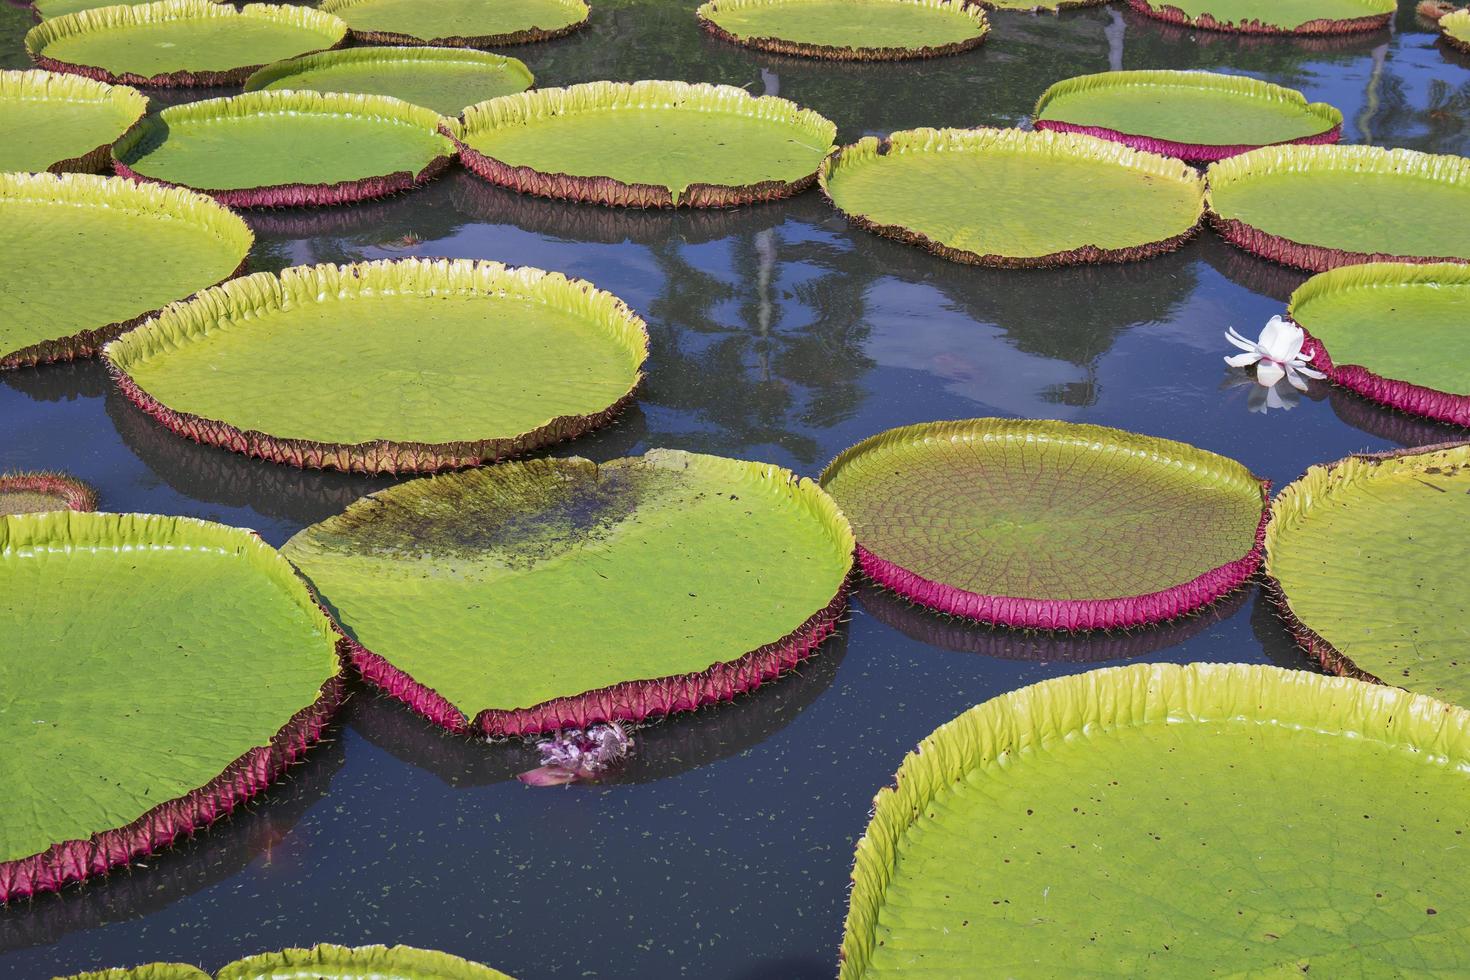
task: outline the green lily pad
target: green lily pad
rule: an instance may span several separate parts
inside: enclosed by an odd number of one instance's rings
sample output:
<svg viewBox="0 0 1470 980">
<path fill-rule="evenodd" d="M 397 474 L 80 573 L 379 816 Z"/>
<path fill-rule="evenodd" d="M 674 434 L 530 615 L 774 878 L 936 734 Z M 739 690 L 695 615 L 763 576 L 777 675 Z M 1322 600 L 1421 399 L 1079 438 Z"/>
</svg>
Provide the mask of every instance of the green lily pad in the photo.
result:
<svg viewBox="0 0 1470 980">
<path fill-rule="evenodd" d="M 1465 52 L 1470 53 L 1470 11 L 1462 8 L 1453 11 L 1439 18 L 1438 24 L 1443 40 L 1451 46 Z"/>
<path fill-rule="evenodd" d="M 46 471 L 0 473 L 0 517 L 60 510 L 91 511 L 96 509 L 97 498 L 95 490 L 88 484 L 62 473 Z"/>
<path fill-rule="evenodd" d="M 599 465 L 576 457 L 513 463 L 414 481 L 373 494 L 293 537 L 282 550 L 309 579 L 359 649 L 353 657 L 364 676 L 452 731 L 473 726 L 489 734 L 524 734 L 611 719 L 636 720 L 735 696 L 801 661 L 829 633 L 844 603 L 854 544 L 846 521 L 820 487 L 779 467 L 655 449 L 644 456 Z"/>
<path fill-rule="evenodd" d="M 197 967 L 188 964 L 170 963 L 152 963 L 130 968 L 112 968 L 76 974 L 55 980 L 210 980 L 210 975 Z"/>
<path fill-rule="evenodd" d="M 154 418 L 191 439 L 298 466 L 404 473 L 475 465 L 573 437 L 606 422 L 632 400 L 649 346 L 645 324 L 618 299 L 586 282 L 531 268 L 510 269 L 495 262 L 405 259 L 336 266 L 299 267 L 237 279 L 175 306 L 107 347 L 106 356 L 123 392 Z"/>
<path fill-rule="evenodd" d="M 1110 0 L 976 0 L 979 6 L 986 9 L 994 10 L 1034 12 L 1039 11 L 1055 12 L 1066 10 L 1100 5 Z"/>
<path fill-rule="evenodd" d="M 853 523 L 863 570 L 876 581 L 924 605 L 967 618 L 1026 628 L 1085 629 L 1133 626 L 1171 618 L 1215 600 L 1243 584 L 1259 565 L 1265 488 L 1242 464 L 1185 444 L 1097 426 L 1048 421 L 978 419 L 907 426 L 879 434 L 839 454 L 820 479 Z"/>
<path fill-rule="evenodd" d="M 1470 557 L 1470 443 L 1445 447 L 1350 457 L 1329 466 L 1314 466 L 1277 496 L 1268 533 L 1266 569 L 1276 586 L 1280 608 L 1301 645 L 1332 671 L 1372 679 L 1461 704 L 1470 704 L 1470 592 L 1465 589 L 1464 568 Z"/>
<path fill-rule="evenodd" d="M 148 99 L 135 89 L 107 84 L 76 76 L 42 71 L 4 71 L 0 73 L 0 171 L 55 172 L 100 170 L 110 159 L 110 146 L 145 114 Z"/>
<path fill-rule="evenodd" d="M 903 760 L 894 786 L 878 791 L 870 824 L 858 843 L 840 967 L 841 980 L 914 976 L 1451 976 L 1470 970 L 1470 909 L 1461 901 L 1470 870 L 1470 712 L 1397 690 L 1302 671 L 1224 664 L 1142 664 L 1056 678 L 987 701 L 939 728 Z"/>
<path fill-rule="evenodd" d="M 399 47 L 359 47 L 315 54 L 262 67 L 245 82 L 245 91 L 285 89 L 359 93 L 395 97 L 449 116 L 458 116 L 467 106 L 491 98 L 523 91 L 533 85 L 533 76 L 523 61 L 492 53 L 462 49 Z"/>
<path fill-rule="evenodd" d="M 238 10 L 229 4 L 198 0 L 162 0 L 154 3 L 102 7 L 51 18 L 31 29 L 24 38 L 27 51 L 40 67 L 85 75 L 103 81 L 142 85 L 220 86 L 237 84 L 263 64 L 336 46 L 344 40 L 347 28 L 340 19 L 310 7 L 251 3 Z"/>
<path fill-rule="evenodd" d="M 385 96 L 303 91 L 256 91 L 237 96 L 176 105 L 146 119 L 114 147 L 115 166 L 120 174 L 205 191 L 222 203 L 244 207 L 335 204 L 382 196 L 412 187 L 437 175 L 449 164 L 455 151 L 453 141 L 439 129 L 456 130 L 457 124 L 434 111 Z"/>
<path fill-rule="evenodd" d="M 424 44 L 455 47 L 485 47 L 542 41 L 564 36 L 586 25 L 591 10 L 584 0 L 324 0 L 319 9 L 344 19 L 357 42 L 376 44 Z"/>
<path fill-rule="evenodd" d="M 1232 243 L 1273 260 L 1316 271 L 1364 261 L 1470 261 L 1470 224 L 1462 219 L 1470 205 L 1470 159 L 1359 145 L 1266 147 L 1210 165 L 1207 203 L 1214 226 Z"/>
<path fill-rule="evenodd" d="M 39 18 L 43 20 L 102 7 L 119 5 L 134 6 L 157 1 L 155 0 L 121 0 L 121 4 L 116 0 L 31 0 L 30 5 Z M 224 0 L 214 0 L 214 2 L 224 2 Z"/>
<path fill-rule="evenodd" d="M 1166 21 L 1208 29 L 1258 34 L 1331 34 L 1374 30 L 1386 27 L 1397 6 L 1396 0 L 1128 0 L 1135 10 Z"/>
<path fill-rule="evenodd" d="M 1142 149 L 1193 161 L 1216 160 L 1265 145 L 1301 142 L 1337 142 L 1343 118 L 1339 110 L 1323 103 L 1308 103 L 1299 91 L 1246 77 L 1194 71 L 1117 71 L 1073 77 L 1054 84 L 1041 97 L 1034 112 L 1036 128 L 1081 132 Z"/>
<path fill-rule="evenodd" d="M 562 88 L 543 89 L 488 101 L 467 109 L 460 153 L 466 166 L 492 182 L 536 195 L 631 207 L 724 206 L 789 196 L 810 186 L 835 137 L 835 124 L 817 114 L 778 97 L 755 97 L 736 87 L 665 81 L 622 83 L 602 81 Z"/>
<path fill-rule="evenodd" d="M 0 518 L 0 631 L 8 638 L 0 669 L 7 709 L 0 713 L 0 736 L 7 746 L 0 767 L 0 902 L 49 890 L 150 852 L 214 819 L 259 790 L 314 739 L 339 697 L 340 669 L 333 628 L 286 562 L 252 533 L 190 518 L 60 512 Z"/>
<path fill-rule="evenodd" d="M 1308 348 L 1321 347 L 1311 362 L 1333 382 L 1406 412 L 1470 427 L 1470 266 L 1459 264 L 1366 263 L 1323 272 L 1304 283 L 1291 297 L 1290 316 L 1309 333 Z"/>
<path fill-rule="evenodd" d="M 1197 173 L 1181 162 L 1080 134 L 984 129 L 898 131 L 885 140 L 867 137 L 824 160 L 818 178 L 824 193 L 857 226 L 919 246 L 956 262 L 1007 267 L 1027 267 L 1141 259 L 1175 249 L 1194 234 L 1203 208 L 1203 184 Z"/>
<path fill-rule="evenodd" d="M 763 50 L 801 56 L 860 61 L 931 57 L 961 52 L 979 46 L 990 29 L 982 9 L 958 0 L 708 0 L 695 13 L 706 31 L 725 40 Z"/>
<path fill-rule="evenodd" d="M 0 173 L 0 267 L 6 271 L 0 286 L 0 369 L 90 355 L 123 330 L 168 303 L 233 276 L 243 263 L 254 239 L 244 221 L 210 199 L 188 191 L 140 185 L 124 179 L 78 174 L 55 175 Z M 87 281 L 86 289 L 76 288 L 79 275 Z"/>
<path fill-rule="evenodd" d="M 450 954 L 404 946 L 364 946 L 355 948 L 324 944 L 310 949 L 294 948 L 247 957 L 224 966 L 214 980 L 263 980 L 267 978 L 308 977 L 318 980 L 375 980 L 379 978 L 402 978 L 406 980 L 512 980 L 507 974 Z M 129 969 L 116 969 L 79 974 L 57 980 L 209 980 L 209 975 L 195 967 L 179 964 L 156 963 Z"/>
</svg>

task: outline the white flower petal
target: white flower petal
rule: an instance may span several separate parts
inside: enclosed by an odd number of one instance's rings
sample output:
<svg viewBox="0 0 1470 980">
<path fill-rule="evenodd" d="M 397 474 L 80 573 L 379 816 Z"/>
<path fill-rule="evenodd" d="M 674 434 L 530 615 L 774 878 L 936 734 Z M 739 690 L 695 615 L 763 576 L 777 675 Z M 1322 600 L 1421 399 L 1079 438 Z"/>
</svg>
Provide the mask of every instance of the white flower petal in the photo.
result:
<svg viewBox="0 0 1470 980">
<path fill-rule="evenodd" d="M 1256 375 L 1257 383 L 1267 387 L 1272 386 L 1283 378 L 1286 372 L 1282 365 L 1270 360 L 1262 360 L 1257 367 Z"/>
<path fill-rule="evenodd" d="M 1229 342 L 1245 351 L 1254 352 L 1260 351 L 1258 345 L 1248 340 L 1233 329 L 1229 327 L 1225 335 Z"/>
<path fill-rule="evenodd" d="M 1288 364 L 1285 369 L 1286 373 L 1286 378 L 1290 385 L 1300 391 L 1306 392 L 1307 388 L 1307 383 L 1298 373 L 1292 365 Z"/>
<path fill-rule="evenodd" d="M 1312 368 L 1308 367 L 1301 363 L 1293 363 L 1294 369 L 1309 378 L 1320 380 L 1325 379 L 1326 375 L 1322 372 Z"/>
<path fill-rule="evenodd" d="M 1225 362 L 1232 367 L 1241 368 L 1247 367 L 1258 362 L 1261 358 L 1260 353 L 1253 351 L 1249 351 L 1241 354 L 1224 357 Z"/>
<path fill-rule="evenodd" d="M 1273 316 L 1261 333 L 1258 344 L 1273 361 L 1290 361 L 1299 352 L 1304 341 L 1304 335 L 1301 329 L 1278 316 Z"/>
</svg>

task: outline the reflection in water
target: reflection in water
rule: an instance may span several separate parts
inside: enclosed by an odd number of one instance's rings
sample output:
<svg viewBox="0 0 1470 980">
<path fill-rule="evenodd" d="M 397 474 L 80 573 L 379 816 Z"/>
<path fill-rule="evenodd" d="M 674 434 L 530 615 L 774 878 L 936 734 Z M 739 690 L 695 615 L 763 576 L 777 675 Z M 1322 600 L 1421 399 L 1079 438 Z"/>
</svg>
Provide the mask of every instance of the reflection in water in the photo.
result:
<svg viewBox="0 0 1470 980">
<path fill-rule="evenodd" d="M 331 724 L 322 739 L 279 782 L 225 819 L 170 848 L 144 859 L 141 864 L 116 870 L 79 886 L 0 908 L 0 952 L 54 943 L 67 933 L 143 918 L 185 897 L 236 876 L 258 861 L 265 868 L 302 817 L 327 795 L 334 777 L 345 763 L 345 743 L 339 738 L 340 724 Z"/>
<path fill-rule="evenodd" d="M 1280 619 L 1273 603 L 1265 590 L 1260 589 L 1250 615 L 1251 629 L 1269 662 L 1283 668 L 1321 672 L 1315 661 L 1308 657 L 1296 643 Z"/>
<path fill-rule="evenodd" d="M 1085 664 L 1145 656 L 1185 642 L 1234 615 L 1255 592 L 1253 587 L 1242 588 L 1203 610 L 1168 622 L 1132 631 L 1071 633 L 1017 630 L 980 624 L 930 611 L 872 583 L 865 583 L 858 592 L 862 607 L 876 619 L 915 640 L 955 652 L 978 654 L 1003 660 L 1048 663 Z"/>
<path fill-rule="evenodd" d="M 1250 291 L 1277 300 L 1284 309 L 1294 291 L 1310 277 L 1310 273 L 1293 269 L 1252 254 L 1229 244 L 1212 233 L 1206 233 L 1197 253 L 1208 264 L 1227 280 Z"/>
<path fill-rule="evenodd" d="M 101 397 L 111 386 L 100 360 L 93 359 L 38 366 L 0 372 L 0 384 L 22 393 L 39 402 L 54 402 Z"/>
<path fill-rule="evenodd" d="M 1470 436 L 1470 430 L 1452 425 L 1414 416 L 1386 407 L 1340 387 L 1332 386 L 1329 401 L 1334 414 L 1345 423 L 1376 438 L 1390 441 L 1407 448 L 1465 439 Z"/>
<path fill-rule="evenodd" d="M 633 755 L 617 769 L 588 785 L 632 784 L 650 782 L 687 772 L 748 750 L 787 725 L 830 686 L 845 655 L 848 641 L 847 629 L 840 628 L 807 661 L 788 674 L 730 702 L 703 708 L 631 730 L 635 744 Z M 407 710 L 400 702 L 363 690 L 343 709 L 347 724 L 366 739 L 403 762 L 430 771 L 452 787 L 463 788 L 505 782 L 541 764 L 533 740 L 489 743 L 483 740 L 451 735 Z"/>
</svg>

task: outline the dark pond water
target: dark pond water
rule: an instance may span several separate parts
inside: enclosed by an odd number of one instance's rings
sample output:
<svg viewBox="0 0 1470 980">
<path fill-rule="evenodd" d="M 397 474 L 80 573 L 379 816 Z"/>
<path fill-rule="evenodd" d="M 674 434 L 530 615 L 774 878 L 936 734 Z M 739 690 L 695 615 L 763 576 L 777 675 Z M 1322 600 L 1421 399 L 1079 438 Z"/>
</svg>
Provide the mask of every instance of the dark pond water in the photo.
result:
<svg viewBox="0 0 1470 980">
<path fill-rule="evenodd" d="M 246 952 L 326 941 L 404 943 L 452 951 L 526 977 L 832 977 L 854 842 L 866 823 L 871 797 L 917 740 L 965 708 L 1022 684 L 1130 659 L 1237 661 L 1305 666 L 1254 589 L 1184 623 L 1128 635 L 1058 639 L 956 626 L 864 589 L 843 632 L 798 673 L 731 704 L 643 730 L 631 765 L 603 785 L 532 791 L 510 778 L 533 762 L 522 745 L 485 746 L 443 737 L 394 704 L 359 688 L 329 740 L 247 811 L 129 872 L 0 912 L 0 976 L 29 977 L 161 958 L 216 966 Z M 851 229 L 815 196 L 722 213 L 632 214 L 524 199 L 457 172 L 414 194 L 353 208 L 254 215 L 256 268 L 412 255 L 498 259 L 581 275 L 622 296 L 648 319 L 654 343 L 642 405 L 610 429 L 567 450 L 601 460 L 664 446 L 772 461 L 812 475 L 841 448 L 891 425 L 988 414 L 1085 420 L 1188 441 L 1237 458 L 1280 485 L 1314 463 L 1355 451 L 1433 442 L 1455 435 L 1318 386 L 1289 411 L 1250 412 L 1249 389 L 1226 384 L 1224 329 L 1257 330 L 1305 277 L 1236 251 L 1207 233 L 1178 253 L 1138 265 L 1045 272 L 976 271 Z M 1345 111 L 1347 140 L 1454 153 L 1470 152 L 1470 62 L 1443 49 L 1406 0 L 1391 34 L 1301 42 L 1191 33 L 1105 6 L 1055 17 L 1000 13 L 983 51 L 930 63 L 848 67 L 750 53 L 702 37 L 688 0 L 595 0 L 592 27 L 573 39 L 516 50 L 544 84 L 662 76 L 730 83 L 792 98 L 837 120 L 842 140 L 918 125 L 1016 124 L 1052 80 L 1111 67 L 1225 68 L 1292 85 Z M 99 486 L 105 509 L 187 514 L 255 528 L 274 544 L 386 481 L 302 472 L 191 445 L 166 433 L 112 391 L 95 363 L 0 373 L 0 468 L 62 467 Z M 0 64 L 20 66 L 28 12 L 0 6 Z"/>
</svg>

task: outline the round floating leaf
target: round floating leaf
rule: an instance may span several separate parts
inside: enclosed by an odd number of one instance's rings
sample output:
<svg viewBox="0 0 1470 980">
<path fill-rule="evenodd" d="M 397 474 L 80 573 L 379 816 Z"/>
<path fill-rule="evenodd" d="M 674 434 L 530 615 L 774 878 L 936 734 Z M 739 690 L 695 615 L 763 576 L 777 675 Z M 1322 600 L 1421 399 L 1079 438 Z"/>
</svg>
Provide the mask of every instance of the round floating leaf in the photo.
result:
<svg viewBox="0 0 1470 980">
<path fill-rule="evenodd" d="M 806 657 L 831 630 L 844 606 L 854 543 L 847 522 L 819 486 L 780 467 L 656 449 L 643 456 L 600 465 L 577 458 L 512 463 L 414 481 L 376 493 L 291 538 L 283 552 L 305 573 L 357 647 L 352 658 L 365 677 L 438 724 L 460 732 L 472 726 L 491 735 L 524 734 L 614 719 L 631 720 L 696 708 L 758 686 Z"/>
<path fill-rule="evenodd" d="M 1465 587 L 1465 566 L 1470 557 L 1470 442 L 1374 455 L 1352 456 L 1328 466 L 1312 466 L 1302 478 L 1286 487 L 1273 504 L 1266 565 L 1283 615 L 1302 646 L 1329 670 L 1395 685 L 1462 704 L 1470 703 L 1470 592 Z"/>
<path fill-rule="evenodd" d="M 188 518 L 60 512 L 0 518 L 0 630 L 8 639 L 0 671 L 7 709 L 0 713 L 0 785 L 0 902 L 51 890 L 142 856 L 216 819 L 265 786 L 315 739 L 340 696 L 340 667 L 333 628 L 284 559 L 250 532 Z"/>
<path fill-rule="evenodd" d="M 1398 690 L 1300 671 L 1258 666 L 1142 664 L 1053 679 L 987 701 L 937 729 L 903 760 L 894 786 L 878 791 L 870 824 L 858 843 L 839 974 L 844 980 L 896 976 L 1298 976 L 1459 975 L 1470 967 L 1470 909 L 1462 903 L 1470 852 L 1462 843 L 1470 829 L 1470 712 Z"/>
<path fill-rule="evenodd" d="M 412 188 L 440 174 L 452 160 L 455 150 L 450 136 L 458 124 L 429 109 L 384 96 L 303 91 L 256 91 L 237 96 L 177 105 L 146 119 L 115 146 L 115 169 L 125 176 L 202 190 L 223 203 L 245 207 L 337 204 L 378 197 Z"/>
<path fill-rule="evenodd" d="M 670 81 L 600 82 L 546 89 L 490 100 L 467 109 L 460 151 L 465 165 L 490 182 L 540 196 L 632 207 L 723 206 L 787 197 L 808 188 L 835 138 L 835 125 L 820 115 L 777 97 L 754 97 L 741 88 Z"/>
<path fill-rule="evenodd" d="M 868 136 L 825 159 L 818 179 L 827 198 L 857 226 L 913 244 L 957 262 L 1014 268 L 1142 259 L 1175 249 L 1194 234 L 1203 208 L 1204 187 L 1199 175 L 1181 162 L 1084 135 L 999 129 L 949 130 L 920 129 L 897 132 L 883 140 Z"/>
<path fill-rule="evenodd" d="M 140 185 L 125 179 L 73 174 L 64 175 L 0 173 L 0 267 L 6 271 L 0 286 L 0 369 L 91 355 L 122 331 L 166 304 L 235 275 L 242 265 L 254 239 L 245 221 L 208 198 L 186 190 Z"/>
<path fill-rule="evenodd" d="M 820 480 L 852 521 L 863 571 L 880 584 L 941 612 L 1009 626 L 1071 630 L 1133 626 L 1168 619 L 1212 602 L 1241 585 L 1258 568 L 1267 487 L 1237 462 L 1182 443 L 1097 426 L 1048 421 L 977 419 L 923 424 L 889 430 L 846 450 L 827 467 Z"/>
<path fill-rule="evenodd" d="M 404 946 L 389 947 L 377 945 L 354 948 L 325 944 L 309 949 L 296 948 L 252 956 L 227 965 L 217 973 L 217 980 L 255 980 L 272 977 L 309 977 L 327 980 L 362 980 L 381 977 L 401 977 L 416 980 L 512 980 L 507 974 L 450 954 Z"/>
<path fill-rule="evenodd" d="M 153 3 L 103 7 L 52 18 L 31 29 L 24 38 L 27 51 L 41 68 L 84 75 L 102 81 L 144 85 L 207 86 L 237 85 L 262 64 L 336 46 L 344 40 L 347 28 L 340 19 L 307 6 L 249 4 L 238 10 L 229 4 L 206 0 L 163 0 Z"/>
<path fill-rule="evenodd" d="M 43 20 L 102 7 L 119 5 L 119 0 L 30 0 L 30 5 L 39 19 Z M 133 6 L 156 1 L 154 0 L 120 0 L 121 5 Z M 223 0 L 214 0 L 214 2 L 223 2 Z"/>
<path fill-rule="evenodd" d="M 197 967 L 188 964 L 168 963 L 152 963 L 130 968 L 113 968 L 76 974 L 55 980 L 210 980 L 210 975 Z"/>
<path fill-rule="evenodd" d="M 1306 349 L 1316 351 L 1311 364 L 1325 372 L 1331 381 L 1401 411 L 1470 427 L 1470 280 L 1470 266 L 1455 264 L 1368 263 L 1341 268 L 1313 276 L 1292 295 L 1289 314 L 1307 333 Z"/>
<path fill-rule="evenodd" d="M 12 515 L 60 510 L 91 511 L 96 509 L 96 493 L 88 484 L 61 473 L 45 471 L 0 473 L 0 517 Z"/>
<path fill-rule="evenodd" d="M 1228 241 L 1251 252 L 1292 266 L 1317 271 L 1366 261 L 1470 261 L 1470 224 L 1463 219 L 1470 206 L 1470 160 L 1460 157 L 1359 145 L 1265 147 L 1209 166 L 1207 203 L 1211 222 Z"/>
<path fill-rule="evenodd" d="M 533 85 L 533 75 L 521 60 L 485 52 L 459 49 L 399 47 L 361 47 L 319 53 L 266 66 L 246 80 L 245 91 L 285 89 L 359 93 L 398 98 L 449 116 L 458 116 L 466 106 L 491 98 L 523 91 Z"/>
<path fill-rule="evenodd" d="M 1453 11 L 1441 17 L 1438 21 L 1442 39 L 1449 45 L 1470 54 L 1470 10 L 1461 8 Z"/>
<path fill-rule="evenodd" d="M 483 261 L 406 259 L 335 266 L 299 267 L 237 279 L 167 310 L 106 348 L 109 365 L 121 390 L 147 413 L 187 438 L 295 466 L 407 474 L 476 465 L 574 437 L 608 421 L 633 400 L 649 345 L 645 324 L 613 295 L 559 274 Z"/>
<path fill-rule="evenodd" d="M 542 41 L 564 36 L 586 25 L 591 10 L 584 0 L 324 0 L 319 9 L 344 19 L 358 43 L 400 45 L 423 44 L 453 47 L 486 47 Z"/>
<path fill-rule="evenodd" d="M 1204 29 L 1256 34 L 1284 34 L 1315 35 L 1371 31 L 1386 28 L 1397 6 L 1396 0 L 1127 0 L 1133 9 L 1162 20 Z"/>
<path fill-rule="evenodd" d="M 1110 0 L 975 0 L 979 7 L 994 10 L 1035 12 L 1040 11 L 1055 12 L 1072 9 L 1100 5 Z"/>
<path fill-rule="evenodd" d="M 148 99 L 135 89 L 106 84 L 77 76 L 39 71 L 0 71 L 0 171 L 25 172 L 98 171 L 109 162 L 111 145 L 144 115 Z"/>
<path fill-rule="evenodd" d="M 1111 72 L 1073 77 L 1052 85 L 1041 97 L 1035 111 L 1035 128 L 1076 132 L 1120 142 L 1139 149 L 1193 161 L 1214 161 L 1266 145 L 1286 143 L 1335 143 L 1340 135 L 1342 112 L 1325 103 L 1308 103 L 1299 91 L 1246 77 L 1205 72 L 1148 70 Z"/>
<path fill-rule="evenodd" d="M 967 51 L 981 44 L 990 28 L 981 8 L 958 0 L 708 0 L 695 13 L 704 30 L 726 41 L 784 54 L 839 60 L 869 61 L 935 57 Z"/>
</svg>

